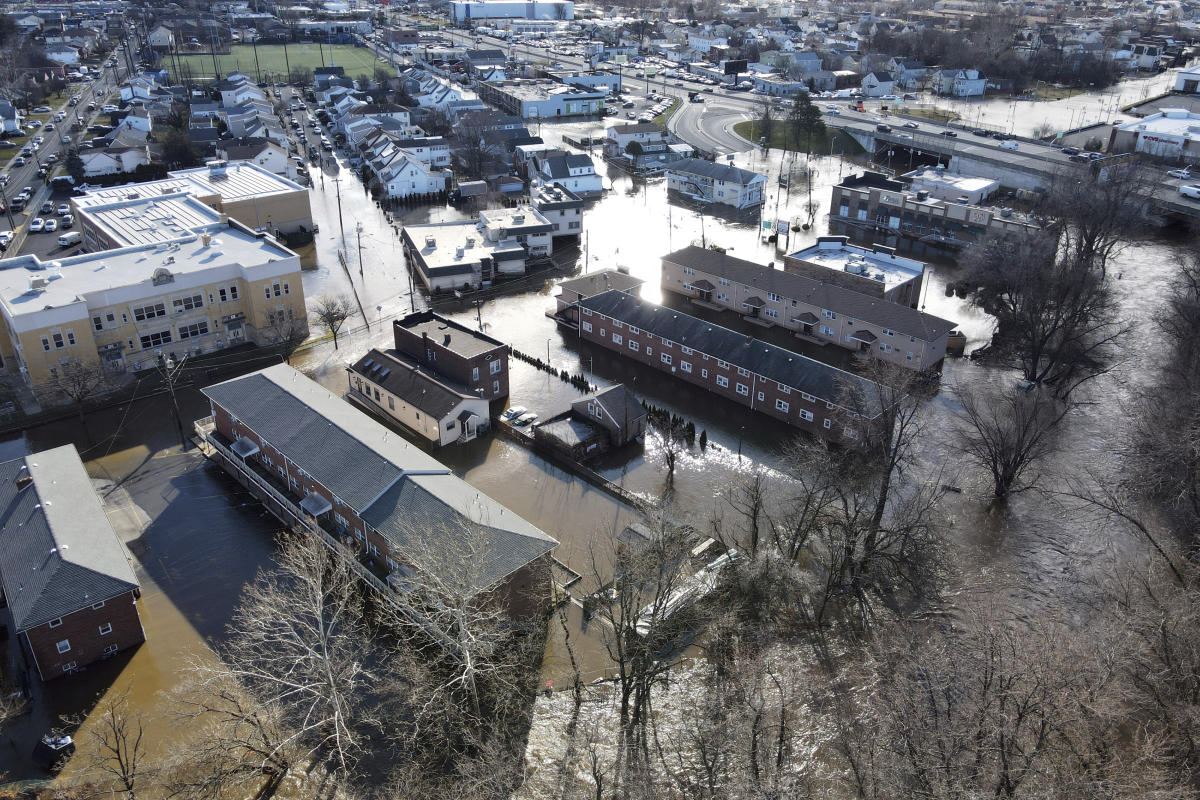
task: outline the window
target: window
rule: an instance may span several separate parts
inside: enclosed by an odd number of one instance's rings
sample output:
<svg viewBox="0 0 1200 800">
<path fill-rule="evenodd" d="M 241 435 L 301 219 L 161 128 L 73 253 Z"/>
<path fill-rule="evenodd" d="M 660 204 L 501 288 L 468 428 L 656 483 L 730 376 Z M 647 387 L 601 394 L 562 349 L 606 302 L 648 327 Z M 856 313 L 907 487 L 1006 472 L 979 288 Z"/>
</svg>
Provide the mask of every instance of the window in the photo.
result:
<svg viewBox="0 0 1200 800">
<path fill-rule="evenodd" d="M 111 655 L 117 653 L 119 648 L 118 645 L 114 644 L 106 646 L 103 652 L 104 655 Z"/>
<path fill-rule="evenodd" d="M 235 285 L 229 287 L 230 297 L 233 301 L 239 298 L 238 287 Z"/>
<path fill-rule="evenodd" d="M 198 294 L 179 298 L 173 300 L 174 311 L 177 313 L 184 311 L 189 311 L 198 308 L 202 308 L 204 304 L 202 295 Z"/>
<path fill-rule="evenodd" d="M 490 362 L 489 368 L 489 372 L 492 376 L 500 373 L 502 369 L 502 361 L 498 358 Z"/>
<path fill-rule="evenodd" d="M 639 328 L 635 326 L 630 325 L 629 328 L 629 332 L 633 334 L 637 334 L 641 332 Z"/>
<path fill-rule="evenodd" d="M 122 317 L 122 324 L 127 324 L 128 322 L 128 315 L 124 312 L 123 311 L 121 315 Z"/>
<path fill-rule="evenodd" d="M 791 393 L 791 388 L 781 383 L 777 383 L 777 388 L 778 386 L 779 391 L 786 395 Z"/>
<path fill-rule="evenodd" d="M 48 628 L 53 628 L 58 627 L 62 625 L 62 617 L 58 618 L 52 619 L 48 622 Z"/>
<path fill-rule="evenodd" d="M 111 623 L 106 622 L 98 627 L 98 633 L 102 636 L 110 634 L 112 631 L 112 627 Z"/>
<path fill-rule="evenodd" d="M 63 673 L 69 673 L 75 671 L 77 668 L 77 661 L 71 661 L 63 664 L 62 669 Z"/>
<path fill-rule="evenodd" d="M 133 310 L 135 321 L 143 321 L 154 318 L 161 317 L 166 315 L 165 306 L 162 302 L 141 307 L 135 307 Z"/>
<path fill-rule="evenodd" d="M 268 285 L 264 287 L 265 298 L 269 300 L 271 297 L 271 289 Z"/>
<path fill-rule="evenodd" d="M 835 312 L 826 309 L 822 309 L 822 315 L 826 318 L 832 320 L 836 320 L 837 316 Z"/>
<path fill-rule="evenodd" d="M 777 302 L 782 301 L 782 297 L 778 294 L 773 292 L 768 292 L 767 295 L 768 300 Z"/>
<path fill-rule="evenodd" d="M 845 427 L 843 432 L 846 438 L 854 439 L 858 439 L 858 432 L 853 428 Z"/>
<path fill-rule="evenodd" d="M 592 311 L 588 308 L 584 308 L 582 309 L 584 316 L 590 316 L 592 315 Z"/>
<path fill-rule="evenodd" d="M 690 355 L 694 353 L 693 349 L 685 346 L 681 346 L 680 348 L 682 353 L 686 355 Z"/>
<path fill-rule="evenodd" d="M 53 340 L 55 349 L 62 349 L 65 345 L 62 334 L 58 332 L 54 332 L 52 335 Z"/>
<path fill-rule="evenodd" d="M 663 338 L 662 343 L 665 348 L 672 348 L 674 343 L 670 340 Z"/>
<path fill-rule="evenodd" d="M 618 320 L 613 320 L 613 325 L 614 329 L 623 329 L 623 323 Z M 635 328 L 631 327 L 630 330 L 632 333 L 636 333 L 637 331 Z"/>
<path fill-rule="evenodd" d="M 892 349 L 890 345 L 880 341 L 879 345 L 881 352 L 888 352 Z"/>
<path fill-rule="evenodd" d="M 726 388 L 729 386 L 729 382 L 728 378 L 724 376 L 718 375 L 716 379 L 717 385 L 721 387 Z"/>
<path fill-rule="evenodd" d="M 816 401 L 815 396 L 807 393 L 801 392 L 801 396 L 804 401 L 812 403 Z"/>
<path fill-rule="evenodd" d="M 670 354 L 662 353 L 660 357 L 661 362 L 668 365 L 671 365 L 673 360 L 672 356 Z"/>
<path fill-rule="evenodd" d="M 170 330 L 155 332 L 150 334 L 141 336 L 140 338 L 141 348 L 146 349 L 156 347 L 172 342 L 172 336 Z"/>
<path fill-rule="evenodd" d="M 395 406 L 394 397 L 389 395 L 388 398 L 388 405 L 390 410 L 395 410 Z"/>
<path fill-rule="evenodd" d="M 747 377 L 750 374 L 748 370 L 744 368 L 738 367 L 737 372 L 739 376 Z"/>
<path fill-rule="evenodd" d="M 493 381 L 492 388 L 492 393 L 498 393 L 500 390 L 500 382 L 497 380 Z"/>
<path fill-rule="evenodd" d="M 789 403 L 780 399 L 776 399 L 775 404 L 776 410 L 786 413 L 789 411 L 790 405 Z"/>
<path fill-rule="evenodd" d="M 381 398 L 380 392 L 378 388 L 373 389 L 374 396 L 375 402 L 379 402 Z"/>
<path fill-rule="evenodd" d="M 694 269 L 688 267 L 684 267 L 683 270 L 684 275 L 691 276 L 695 275 Z"/>
<path fill-rule="evenodd" d="M 706 379 L 708 376 L 708 370 L 706 369 L 702 369 L 701 372 L 701 376 Z"/>
<path fill-rule="evenodd" d="M 757 392 L 757 400 L 760 402 L 765 401 L 765 395 L 764 393 L 760 391 L 761 392 Z"/>
<path fill-rule="evenodd" d="M 592 332 L 593 328 L 592 323 L 584 321 L 582 324 L 582 329 L 586 332 Z"/>
<path fill-rule="evenodd" d="M 894 336 L 894 330 L 888 328 L 884 328 L 883 331 L 884 335 L 890 336 Z"/>
<path fill-rule="evenodd" d="M 105 601 L 100 601 L 100 602 L 93 604 L 91 607 L 92 610 L 99 610 L 105 608 Z"/>
<path fill-rule="evenodd" d="M 227 288 L 221 287 L 218 291 L 219 300 L 223 303 L 227 301 Z"/>
<path fill-rule="evenodd" d="M 50 341 L 48 337 L 42 335 L 41 341 L 44 351 L 48 351 L 51 349 L 50 345 Z"/>
<path fill-rule="evenodd" d="M 471 380 L 474 382 L 479 380 L 480 373 L 478 367 L 472 367 L 472 376 Z"/>
<path fill-rule="evenodd" d="M 906 360 L 910 361 L 913 360 L 913 354 L 912 352 L 908 352 L 906 356 Z"/>
<path fill-rule="evenodd" d="M 629 340 L 628 346 L 631 351 L 638 352 L 640 348 L 640 344 L 635 340 Z"/>
<path fill-rule="evenodd" d="M 718 301 L 727 303 L 731 300 L 728 295 L 724 293 L 718 293 L 716 297 Z"/>
<path fill-rule="evenodd" d="M 827 418 L 823 420 L 823 426 L 826 430 L 831 428 L 831 420 Z"/>
<path fill-rule="evenodd" d="M 681 361 L 679 366 L 682 371 L 686 373 L 692 373 L 692 368 L 690 362 L 685 361 Z"/>
<path fill-rule="evenodd" d="M 814 416 L 812 412 L 802 409 L 798 411 L 801 419 L 807 422 L 811 422 L 814 420 Z"/>
<path fill-rule="evenodd" d="M 103 319 L 98 315 L 93 317 L 92 323 L 93 321 L 94 330 L 99 331 L 103 331 Z"/>
<path fill-rule="evenodd" d="M 821 334 L 828 336 L 836 336 L 836 333 L 833 329 L 826 325 L 821 325 L 819 330 Z"/>
<path fill-rule="evenodd" d="M 771 318 L 779 318 L 779 312 L 774 309 L 767 309 L 763 312 L 765 316 Z"/>
<path fill-rule="evenodd" d="M 569 229 L 578 229 L 580 226 L 580 222 L 576 221 L 571 221 L 567 224 Z"/>
<path fill-rule="evenodd" d="M 184 340 L 209 334 L 209 327 L 207 321 L 202 322 L 179 326 L 178 332 L 180 340 Z"/>
<path fill-rule="evenodd" d="M 728 367 L 728 363 L 724 361 L 718 359 L 717 364 L 718 367 L 723 369 L 727 369 Z"/>
<path fill-rule="evenodd" d="M 456 420 L 449 420 L 445 425 L 445 429 L 448 431 L 453 431 L 456 424 Z"/>
<path fill-rule="evenodd" d="M 621 345 L 624 341 L 622 336 L 613 332 L 612 337 L 613 343 L 617 345 Z"/>
<path fill-rule="evenodd" d="M 718 284 L 724 286 L 730 286 L 730 281 L 726 278 L 718 278 Z"/>
<path fill-rule="evenodd" d="M 599 332 L 599 336 L 602 338 L 606 337 L 606 329 L 604 328 L 600 328 Z"/>
<path fill-rule="evenodd" d="M 745 384 L 738 382 L 736 385 L 735 390 L 739 395 L 748 396 L 749 394 L 749 388 Z"/>
<path fill-rule="evenodd" d="M 69 652 L 71 648 L 69 640 L 65 639 L 56 643 L 57 652 L 61 654 Z"/>
<path fill-rule="evenodd" d="M 76 344 L 76 340 L 73 331 L 68 329 L 66 332 L 67 340 L 68 345 L 73 346 Z"/>
<path fill-rule="evenodd" d="M 909 341 L 910 343 L 914 343 L 917 341 L 916 340 L 915 336 L 909 336 Z"/>
</svg>

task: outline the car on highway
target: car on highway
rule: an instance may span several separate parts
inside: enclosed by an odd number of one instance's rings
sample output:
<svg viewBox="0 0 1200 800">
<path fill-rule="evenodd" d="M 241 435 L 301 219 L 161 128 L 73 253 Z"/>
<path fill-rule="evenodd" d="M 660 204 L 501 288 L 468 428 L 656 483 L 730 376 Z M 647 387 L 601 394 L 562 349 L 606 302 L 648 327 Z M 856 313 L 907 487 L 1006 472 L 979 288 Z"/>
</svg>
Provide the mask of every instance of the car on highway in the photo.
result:
<svg viewBox="0 0 1200 800">
<path fill-rule="evenodd" d="M 66 229 L 73 227 L 74 222 L 74 218 L 72 214 L 67 214 L 63 216 L 60 224 L 61 228 Z"/>
<path fill-rule="evenodd" d="M 36 232 L 42 232 L 44 228 L 45 223 L 43 219 L 39 217 L 34 217 L 29 224 L 29 230 L 31 233 Z"/>
<path fill-rule="evenodd" d="M 1077 163 L 1088 163 L 1091 161 L 1085 153 L 1080 152 L 1069 156 L 1069 161 Z"/>
<path fill-rule="evenodd" d="M 7 184 L 10 179 L 10 177 L 8 174 L 0 175 L 0 186 L 8 185 Z"/>
<path fill-rule="evenodd" d="M 1175 169 L 1169 170 L 1167 174 L 1171 177 L 1179 178 L 1185 180 L 1191 178 L 1190 169 L 1188 168 L 1184 168 L 1180 169 Z"/>
<path fill-rule="evenodd" d="M 44 220 L 43 231 L 48 233 L 57 231 L 58 227 L 58 220 L 52 218 Z"/>
<path fill-rule="evenodd" d="M 55 126 L 53 123 L 49 123 L 44 126 L 44 130 L 47 131 L 51 131 L 55 130 Z"/>
<path fill-rule="evenodd" d="M 1069 146 L 1062 148 L 1062 152 L 1064 155 L 1071 156 L 1077 155 L 1082 151 L 1076 147 Z"/>
<path fill-rule="evenodd" d="M 955 138 L 958 136 L 957 132 L 950 130 L 945 130 L 940 134 L 946 137 Z"/>
<path fill-rule="evenodd" d="M 12 240 L 14 235 L 12 231 L 4 231 L 0 233 L 0 250 L 6 249 L 8 245 Z"/>
<path fill-rule="evenodd" d="M 903 124 L 903 128 L 914 129 L 919 129 L 919 125 L 914 122 L 907 122 Z"/>
<path fill-rule="evenodd" d="M 31 141 L 34 145 L 39 146 L 44 143 L 45 140 L 43 136 L 36 136 L 31 139 Z"/>
<path fill-rule="evenodd" d="M 26 164 L 26 160 L 23 156 L 19 156 L 11 163 L 15 167 L 21 167 Z"/>
<path fill-rule="evenodd" d="M 889 133 L 893 130 L 890 125 L 884 124 L 876 124 L 876 131 L 884 133 Z"/>
<path fill-rule="evenodd" d="M 51 154 L 46 157 L 45 163 L 48 165 L 53 165 L 58 161 L 59 157 L 57 154 Z"/>
<path fill-rule="evenodd" d="M 1000 148 L 1008 150 L 1017 150 L 1019 146 L 1018 142 L 1011 140 L 1006 140 L 1000 143 Z"/>
<path fill-rule="evenodd" d="M 58 205 L 55 210 L 56 214 L 61 217 L 70 214 L 70 208 L 69 204 L 62 203 Z"/>
<path fill-rule="evenodd" d="M 52 109 L 48 106 L 43 105 L 34 108 L 34 113 L 50 113 Z"/>
<path fill-rule="evenodd" d="M 53 213 L 55 207 L 52 201 L 47 200 L 41 205 L 40 209 L 40 213 L 46 215 Z"/>
<path fill-rule="evenodd" d="M 1178 191 L 1181 196 L 1192 199 L 1200 199 L 1200 184 L 1192 184 L 1188 185 L 1184 185 L 1179 187 Z"/>
<path fill-rule="evenodd" d="M 976 129 L 971 132 L 975 135 L 983 138 L 987 138 L 991 136 L 990 132 L 984 129 Z"/>
<path fill-rule="evenodd" d="M 60 140 L 63 145 L 69 145 L 71 141 L 71 137 L 67 135 L 63 135 Z"/>
</svg>

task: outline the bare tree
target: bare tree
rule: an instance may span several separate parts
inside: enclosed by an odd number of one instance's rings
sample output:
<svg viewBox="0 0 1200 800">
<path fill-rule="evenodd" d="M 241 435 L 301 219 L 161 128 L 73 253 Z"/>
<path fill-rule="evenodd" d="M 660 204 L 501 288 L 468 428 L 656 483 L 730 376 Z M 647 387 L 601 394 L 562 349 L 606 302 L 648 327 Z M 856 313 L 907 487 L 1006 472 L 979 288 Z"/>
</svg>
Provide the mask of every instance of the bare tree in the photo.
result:
<svg viewBox="0 0 1200 800">
<path fill-rule="evenodd" d="M 958 449 L 990 475 L 994 499 L 1000 501 L 1037 485 L 1040 475 L 1033 471 L 1041 461 L 1055 450 L 1055 429 L 1072 407 L 1068 404 L 1057 400 L 1049 393 L 1034 389 L 1028 392 L 1015 388 L 995 393 L 981 393 L 958 387 L 954 392 L 963 407 L 958 424 Z"/>
<path fill-rule="evenodd" d="M 1132 241 L 1145 228 L 1151 187 L 1147 178 L 1135 164 L 1101 166 L 1082 175 L 1076 170 L 1056 176 L 1051 187 L 1037 208 L 1038 214 L 1044 221 L 1046 229 L 1056 240 L 1062 258 L 1071 263 L 1086 265 L 1097 270 L 1103 277 L 1111 257 Z"/>
<path fill-rule="evenodd" d="M 1065 397 L 1083 383 L 1109 371 L 1116 357 L 1115 344 L 1129 329 L 1127 324 L 1117 321 L 1115 303 L 1101 259 L 1095 251 L 1102 246 L 1087 236 L 1040 230 L 1031 230 L 998 238 L 973 249 L 964 266 L 964 281 L 973 288 L 972 301 L 997 319 L 997 330 L 992 342 L 999 357 L 1020 367 L 1027 381 L 1049 385 L 1058 396 Z M 1093 252 L 1093 257 L 1083 258 L 1080 251 Z M 1074 236 L 1068 246 L 1061 241 Z"/>
<path fill-rule="evenodd" d="M 317 298 L 310 313 L 314 320 L 332 336 L 336 351 L 338 347 L 338 334 L 346 322 L 354 313 L 354 307 L 352 302 L 345 294 L 339 295 L 324 294 Z"/>
<path fill-rule="evenodd" d="M 263 331 L 267 343 L 275 349 L 284 363 L 290 363 L 290 359 L 307 338 L 309 332 L 306 322 L 302 319 L 296 319 L 291 309 L 269 312 L 267 327 Z"/>
<path fill-rule="evenodd" d="M 72 358 L 55 367 L 54 376 L 50 382 L 51 391 L 63 397 L 70 399 L 78 411 L 80 423 L 86 427 L 85 403 L 102 392 L 108 387 L 108 377 L 97 363 L 86 363 L 77 358 Z"/>
<path fill-rule="evenodd" d="M 93 713 L 93 719 L 84 727 L 94 749 L 94 755 L 88 767 L 106 777 L 113 794 L 119 794 L 127 800 L 135 800 L 144 779 L 152 778 L 152 773 L 145 765 L 144 731 L 141 716 L 129 710 L 128 689 L 118 694 L 105 696 Z"/>
</svg>

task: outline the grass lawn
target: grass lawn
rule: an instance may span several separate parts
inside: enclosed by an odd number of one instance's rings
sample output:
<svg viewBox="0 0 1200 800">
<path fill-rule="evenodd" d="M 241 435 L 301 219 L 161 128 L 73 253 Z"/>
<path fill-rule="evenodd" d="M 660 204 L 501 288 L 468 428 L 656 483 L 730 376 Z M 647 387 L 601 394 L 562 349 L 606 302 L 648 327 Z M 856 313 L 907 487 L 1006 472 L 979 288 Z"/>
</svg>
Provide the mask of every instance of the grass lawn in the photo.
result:
<svg viewBox="0 0 1200 800">
<path fill-rule="evenodd" d="M 671 106 L 661 114 L 655 117 L 652 121 L 655 124 L 665 128 L 669 119 L 681 106 L 681 101 L 677 98 L 673 98 Z"/>
<path fill-rule="evenodd" d="M 946 123 L 960 118 L 959 114 L 955 112 L 936 108 L 904 108 L 899 109 L 905 116 L 916 117 L 926 119 L 940 123 Z"/>
<path fill-rule="evenodd" d="M 284 45 L 257 45 L 257 67 L 254 47 L 250 45 L 233 45 L 229 55 L 217 55 L 217 61 L 222 77 L 232 72 L 239 71 L 257 80 L 265 78 L 268 73 L 278 76 L 287 76 L 288 68 L 312 70 L 322 65 L 322 53 L 326 66 L 334 65 L 344 67 L 346 76 L 352 78 L 361 75 L 373 76 L 377 66 L 386 69 L 390 75 L 395 75 L 395 70 L 388 64 L 378 61 L 371 50 L 350 45 L 311 44 L 286 44 L 286 59 Z M 169 55 L 162 57 L 160 65 L 173 73 L 177 58 L 181 71 L 185 64 L 197 78 L 204 79 L 213 77 L 213 58 L 211 54 Z"/>
<path fill-rule="evenodd" d="M 823 136 L 814 136 L 812 140 L 813 153 L 817 155 L 828 155 L 839 152 L 849 155 L 864 152 L 856 140 L 841 131 L 828 128 Z M 799 152 L 807 152 L 808 136 L 802 136 L 798 146 L 794 142 L 784 123 L 777 121 L 768 144 L 770 148 L 792 150 Z M 758 120 L 738 122 L 734 126 L 734 132 L 757 146 L 761 135 Z"/>
</svg>

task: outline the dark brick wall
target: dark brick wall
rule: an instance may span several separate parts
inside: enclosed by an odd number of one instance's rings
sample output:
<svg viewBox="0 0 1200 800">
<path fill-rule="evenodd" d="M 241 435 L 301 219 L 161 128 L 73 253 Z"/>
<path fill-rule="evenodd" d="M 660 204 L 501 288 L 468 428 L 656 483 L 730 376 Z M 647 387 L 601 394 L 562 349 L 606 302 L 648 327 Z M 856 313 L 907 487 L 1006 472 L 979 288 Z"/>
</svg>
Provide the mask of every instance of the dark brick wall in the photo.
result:
<svg viewBox="0 0 1200 800">
<path fill-rule="evenodd" d="M 103 658 L 105 649 L 114 645 L 120 651 L 144 642 L 145 638 L 133 591 L 104 601 L 101 608 L 89 606 L 61 618 L 61 624 L 51 628 L 48 623 L 25 632 L 26 639 L 36 661 L 43 680 L 50 680 L 65 674 L 65 668 L 72 662 L 79 668 Z M 59 654 L 57 643 L 66 640 L 70 645 L 69 651 Z M 100 627 L 111 623 L 111 633 L 101 635 Z"/>
</svg>

